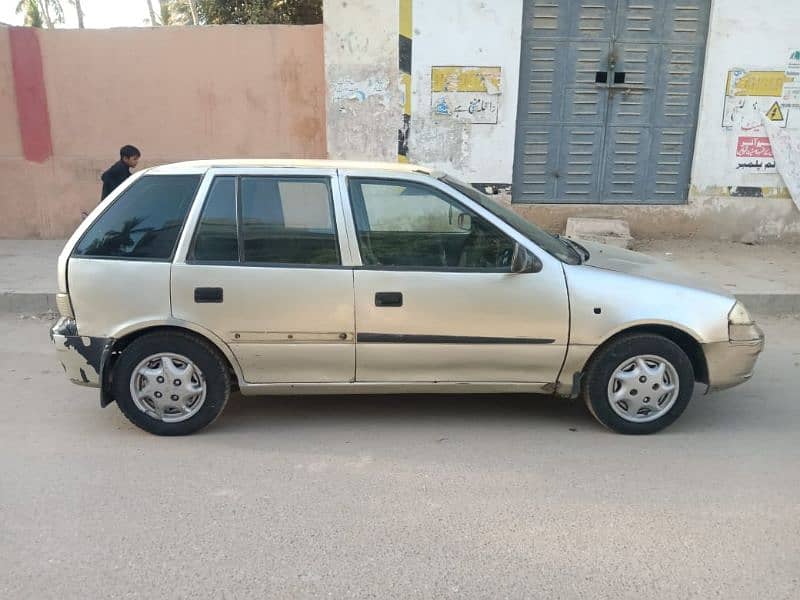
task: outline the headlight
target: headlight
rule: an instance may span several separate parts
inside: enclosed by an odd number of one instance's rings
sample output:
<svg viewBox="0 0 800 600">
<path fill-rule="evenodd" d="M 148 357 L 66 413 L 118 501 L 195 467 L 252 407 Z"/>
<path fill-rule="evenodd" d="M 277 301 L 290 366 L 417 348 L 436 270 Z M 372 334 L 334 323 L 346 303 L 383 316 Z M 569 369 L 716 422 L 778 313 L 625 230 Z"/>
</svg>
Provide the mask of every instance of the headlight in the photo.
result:
<svg viewBox="0 0 800 600">
<path fill-rule="evenodd" d="M 729 340 L 733 342 L 746 342 L 760 339 L 761 333 L 746 308 L 742 303 L 737 301 L 728 316 Z"/>
<path fill-rule="evenodd" d="M 745 307 L 741 302 L 737 301 L 736 303 L 729 313 L 729 323 L 735 325 L 748 325 L 754 323 L 749 313 Z"/>
</svg>

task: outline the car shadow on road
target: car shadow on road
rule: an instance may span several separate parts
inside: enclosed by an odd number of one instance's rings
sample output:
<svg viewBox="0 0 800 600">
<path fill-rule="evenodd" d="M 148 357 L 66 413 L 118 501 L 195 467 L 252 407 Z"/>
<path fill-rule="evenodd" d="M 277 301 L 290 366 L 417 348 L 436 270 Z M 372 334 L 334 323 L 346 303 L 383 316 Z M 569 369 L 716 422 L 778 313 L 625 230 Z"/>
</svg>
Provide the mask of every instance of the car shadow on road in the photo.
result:
<svg viewBox="0 0 800 600">
<path fill-rule="evenodd" d="M 408 395 L 294 396 L 246 397 L 236 393 L 231 398 L 223 414 L 212 428 L 217 431 L 248 430 L 274 426 L 285 427 L 304 427 L 310 424 L 374 426 L 422 424 L 435 420 L 437 424 L 486 423 L 495 426 L 533 422 L 564 429 L 583 427 L 602 429 L 593 419 L 580 401 L 528 394 Z"/>
</svg>

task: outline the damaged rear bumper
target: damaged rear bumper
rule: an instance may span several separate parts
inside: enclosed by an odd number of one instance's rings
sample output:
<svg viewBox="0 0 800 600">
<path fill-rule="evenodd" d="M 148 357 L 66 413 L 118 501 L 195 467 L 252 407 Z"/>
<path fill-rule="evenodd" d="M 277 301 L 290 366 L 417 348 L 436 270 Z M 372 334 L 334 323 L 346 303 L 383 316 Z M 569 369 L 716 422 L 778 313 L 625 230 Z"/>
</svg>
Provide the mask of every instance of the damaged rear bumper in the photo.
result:
<svg viewBox="0 0 800 600">
<path fill-rule="evenodd" d="M 79 336 L 74 319 L 63 317 L 50 329 L 50 337 L 56 348 L 57 358 L 61 364 L 68 378 L 75 384 L 91 387 L 100 387 L 102 379 L 102 368 L 111 349 L 114 340 L 110 338 Z"/>
</svg>

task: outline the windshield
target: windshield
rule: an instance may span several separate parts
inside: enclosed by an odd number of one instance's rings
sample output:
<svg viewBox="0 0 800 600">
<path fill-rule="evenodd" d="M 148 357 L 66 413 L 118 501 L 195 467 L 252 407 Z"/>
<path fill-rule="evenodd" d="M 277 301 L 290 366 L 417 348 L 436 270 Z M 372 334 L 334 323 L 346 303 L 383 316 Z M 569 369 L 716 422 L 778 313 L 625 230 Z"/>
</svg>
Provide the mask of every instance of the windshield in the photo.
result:
<svg viewBox="0 0 800 600">
<path fill-rule="evenodd" d="M 494 201 L 489 197 L 470 185 L 455 179 L 448 175 L 441 175 L 439 179 L 470 198 L 514 228 L 544 250 L 556 258 L 568 264 L 578 264 L 582 262 L 581 257 L 572 246 L 557 237 L 550 234 L 511 210 Z"/>
</svg>

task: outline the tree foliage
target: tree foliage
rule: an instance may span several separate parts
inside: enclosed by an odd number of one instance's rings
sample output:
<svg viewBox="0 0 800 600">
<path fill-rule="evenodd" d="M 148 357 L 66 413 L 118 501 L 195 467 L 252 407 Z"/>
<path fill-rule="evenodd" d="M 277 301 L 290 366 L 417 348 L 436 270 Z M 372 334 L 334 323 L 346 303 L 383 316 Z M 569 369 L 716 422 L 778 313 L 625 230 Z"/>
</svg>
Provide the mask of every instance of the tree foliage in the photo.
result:
<svg viewBox="0 0 800 600">
<path fill-rule="evenodd" d="M 24 25 L 26 26 L 42 28 L 44 24 L 37 0 L 20 0 L 16 7 L 16 14 L 24 14 Z"/>
<path fill-rule="evenodd" d="M 63 24 L 65 20 L 64 10 L 61 0 L 19 0 L 16 9 L 16 14 L 24 14 L 24 25 L 34 27 L 45 27 L 52 28 L 57 24 Z M 83 17 L 83 12 L 80 0 L 68 0 L 70 5 L 75 8 L 77 15 L 79 28 L 84 28 Z"/>
<path fill-rule="evenodd" d="M 310 24 L 321 23 L 323 18 L 322 9 L 322 0 L 196 0 L 195 4 L 199 23 L 204 24 Z"/>
</svg>

